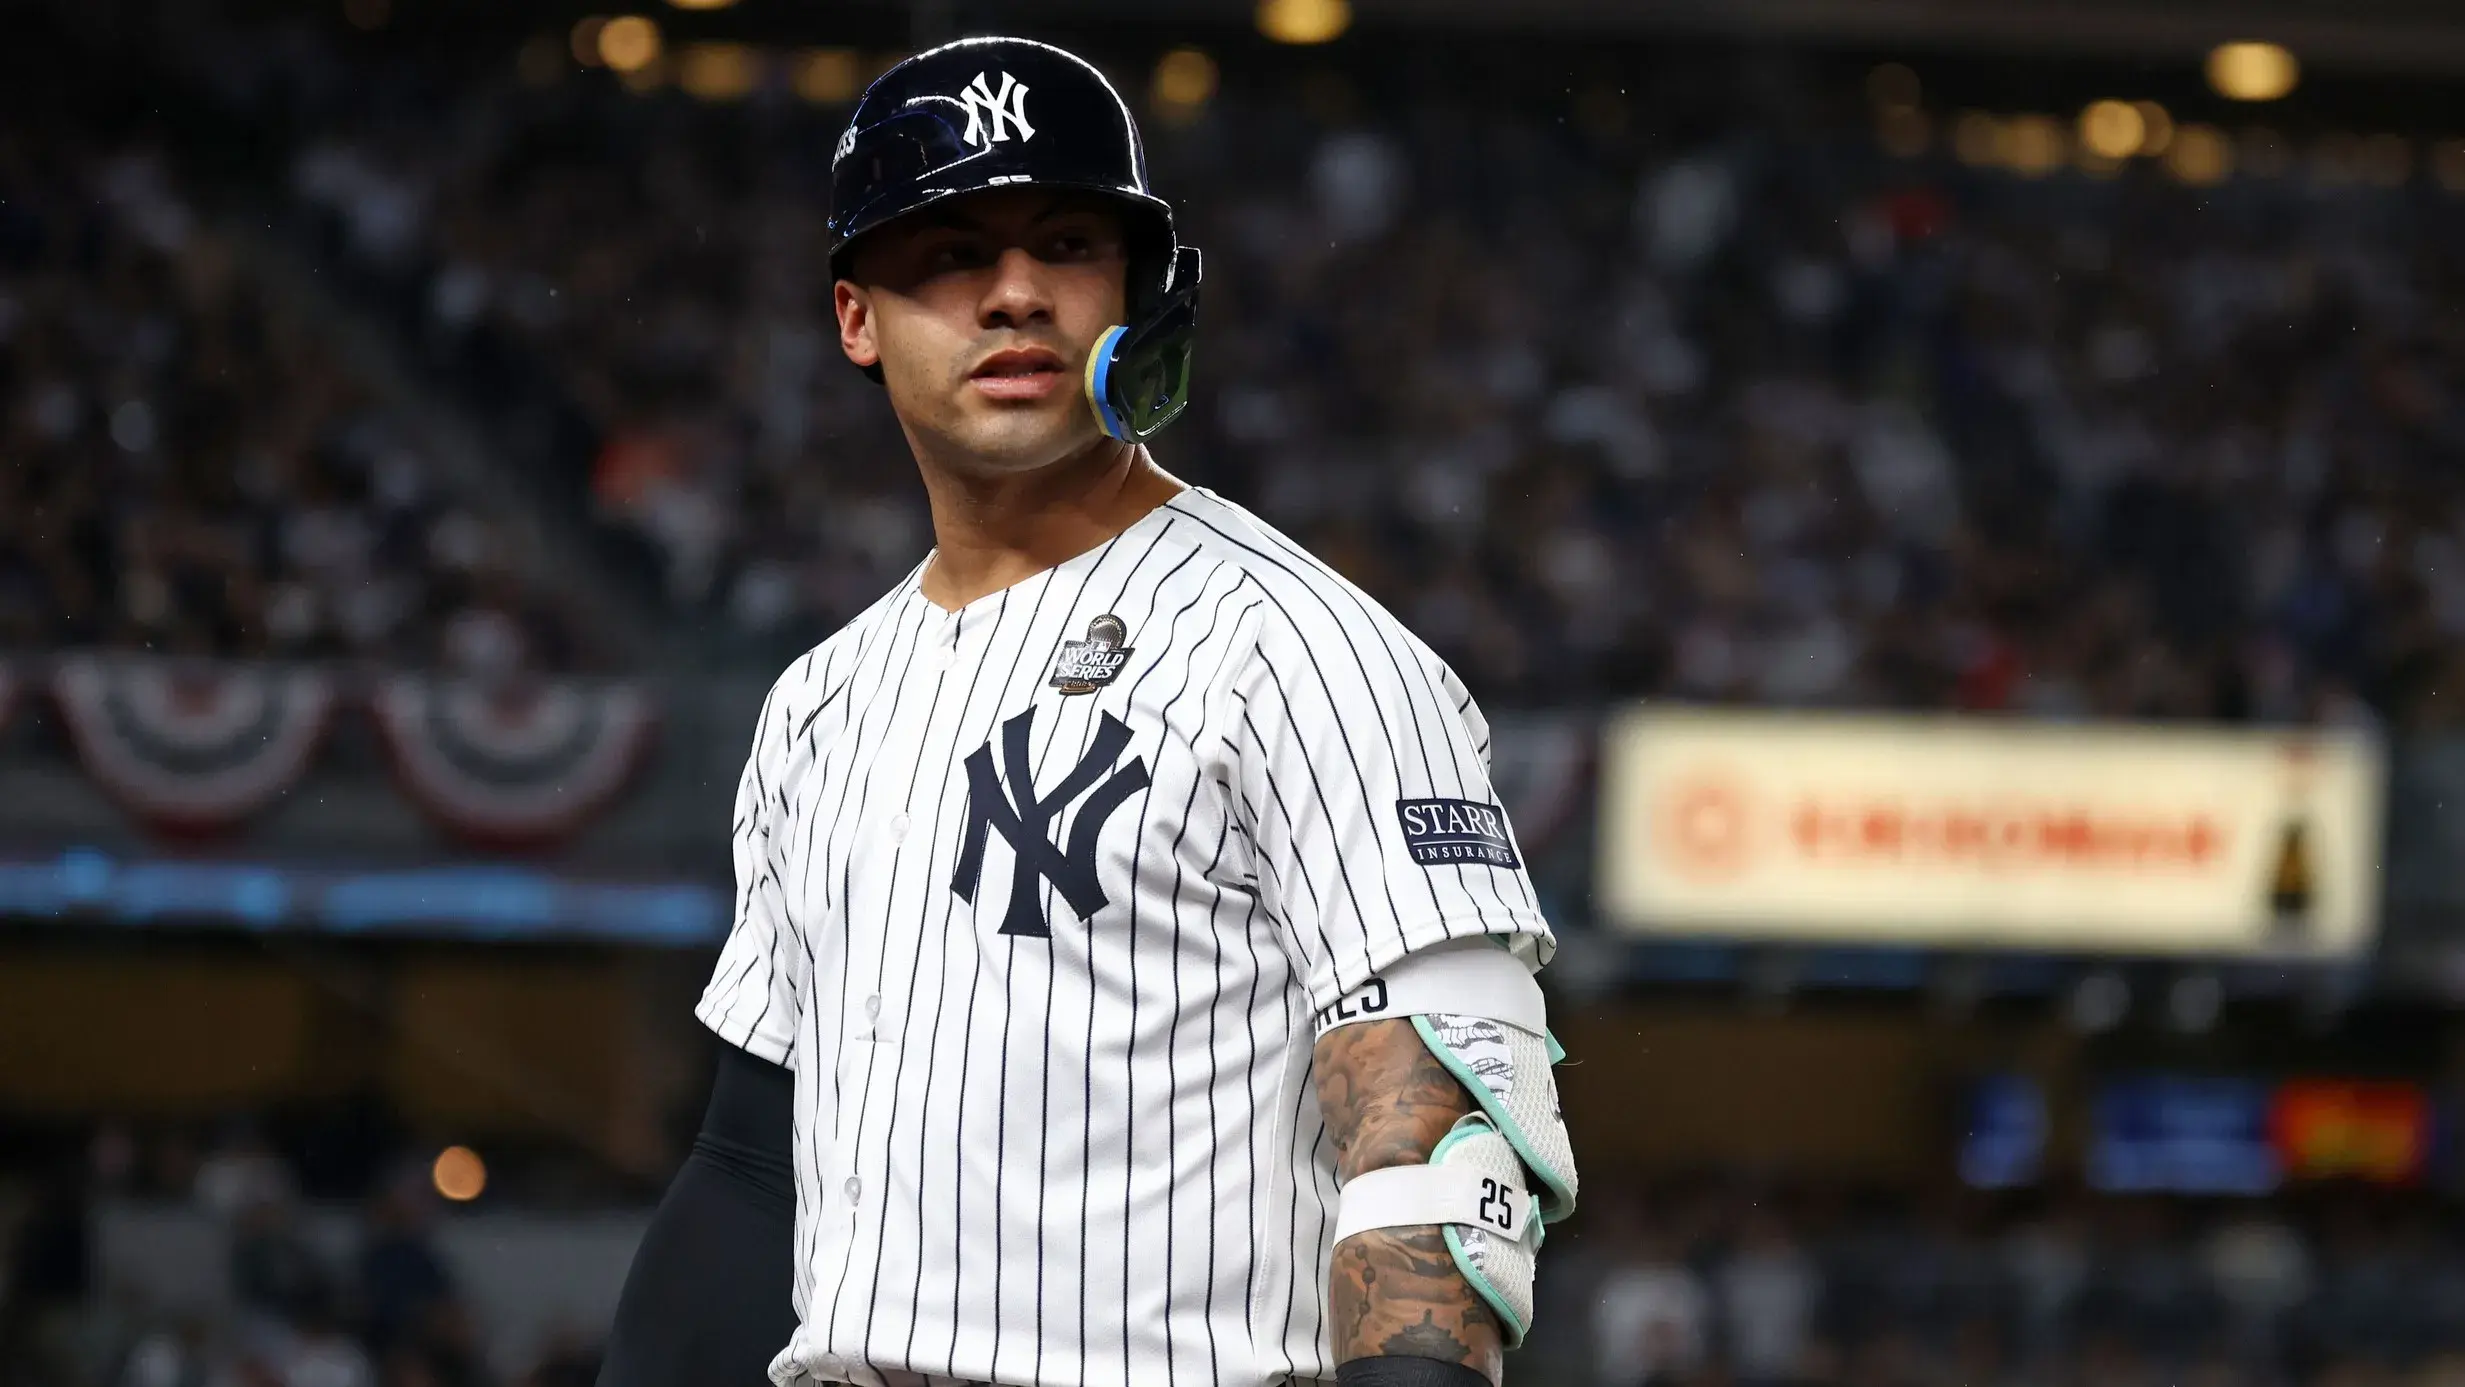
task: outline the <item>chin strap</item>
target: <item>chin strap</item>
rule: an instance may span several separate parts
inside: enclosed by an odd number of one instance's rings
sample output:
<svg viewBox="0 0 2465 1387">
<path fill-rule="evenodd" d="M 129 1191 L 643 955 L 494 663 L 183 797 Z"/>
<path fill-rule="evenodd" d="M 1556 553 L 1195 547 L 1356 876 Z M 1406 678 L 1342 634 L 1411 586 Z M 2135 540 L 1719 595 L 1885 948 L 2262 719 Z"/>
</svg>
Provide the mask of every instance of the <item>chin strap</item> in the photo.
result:
<svg viewBox="0 0 2465 1387">
<path fill-rule="evenodd" d="M 1128 442 L 1140 442 L 1161 431 L 1186 408 L 1202 267 L 1200 254 L 1194 247 L 1179 248 L 1165 294 L 1152 312 L 1135 324 L 1113 326 L 1100 336 L 1091 351 L 1084 372 L 1085 395 L 1100 426 L 1107 435 Z"/>
</svg>

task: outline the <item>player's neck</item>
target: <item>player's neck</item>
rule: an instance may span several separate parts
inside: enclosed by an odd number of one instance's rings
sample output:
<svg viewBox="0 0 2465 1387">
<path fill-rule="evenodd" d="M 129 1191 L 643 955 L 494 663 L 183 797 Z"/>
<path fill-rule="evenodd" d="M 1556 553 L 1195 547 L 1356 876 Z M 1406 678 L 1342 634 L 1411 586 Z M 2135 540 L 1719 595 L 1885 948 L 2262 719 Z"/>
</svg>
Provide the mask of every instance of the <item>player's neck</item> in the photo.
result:
<svg viewBox="0 0 2465 1387">
<path fill-rule="evenodd" d="M 936 549 L 919 582 L 927 599 L 951 611 L 1092 550 L 1124 531 L 1186 487 L 1157 466 L 1143 446 L 1106 439 L 1086 451 L 1029 474 L 975 478 L 928 464 L 922 467 L 935 533 Z"/>
</svg>

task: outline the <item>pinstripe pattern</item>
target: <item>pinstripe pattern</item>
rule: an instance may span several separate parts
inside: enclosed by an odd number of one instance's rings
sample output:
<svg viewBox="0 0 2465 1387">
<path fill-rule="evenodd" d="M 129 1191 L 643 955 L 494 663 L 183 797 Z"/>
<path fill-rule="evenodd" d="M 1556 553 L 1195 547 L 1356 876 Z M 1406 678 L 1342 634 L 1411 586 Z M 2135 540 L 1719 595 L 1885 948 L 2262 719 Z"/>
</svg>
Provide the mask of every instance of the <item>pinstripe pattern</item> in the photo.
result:
<svg viewBox="0 0 2465 1387">
<path fill-rule="evenodd" d="M 797 1336 L 775 1371 L 782 1381 L 980 1381 L 1016 1384 L 1270 1383 L 1331 1376 L 1323 1309 L 1335 1183 L 1310 1076 L 1310 1014 L 1406 953 L 1455 936 L 1548 933 L 1521 871 L 1484 865 L 1420 866 L 1405 851 L 1394 802 L 1433 797 L 1488 801 L 1486 724 L 1452 671 L 1358 590 L 1240 508 L 1193 489 L 1101 547 L 951 614 L 922 598 L 915 575 L 784 673 L 764 705 L 736 803 L 736 923 L 696 1014 L 723 1038 L 796 1070 Z M 1148 782 L 1090 830 L 1105 904 L 1083 920 L 1047 877 L 1037 893 L 1051 937 L 1001 932 L 1019 862 L 1003 836 L 963 862 L 971 754 L 989 745 L 1011 800 L 1032 803 L 1071 777 L 1110 718 L 1128 726 L 1131 741 L 1088 785 L 1142 762 Z M 1107 612 L 1126 623 L 1132 656 L 1111 685 L 1066 697 L 1046 683 L 1057 649 Z M 1013 784 L 1002 728 L 1024 713 L 1032 787 Z M 1081 791 L 1046 824 L 1050 843 L 1067 846 L 1095 792 Z M 979 870 L 971 904 L 953 888 L 956 870 Z"/>
</svg>

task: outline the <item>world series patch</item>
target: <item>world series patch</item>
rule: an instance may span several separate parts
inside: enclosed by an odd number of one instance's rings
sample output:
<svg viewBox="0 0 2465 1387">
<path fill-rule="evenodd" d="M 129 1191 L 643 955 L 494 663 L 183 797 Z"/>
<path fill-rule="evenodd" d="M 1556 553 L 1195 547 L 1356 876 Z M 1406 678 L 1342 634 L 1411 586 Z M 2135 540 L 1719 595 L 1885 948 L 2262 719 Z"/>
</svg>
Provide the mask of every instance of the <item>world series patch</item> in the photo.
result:
<svg viewBox="0 0 2465 1387">
<path fill-rule="evenodd" d="M 1407 849 L 1415 863 L 1426 866 L 1471 864 L 1513 868 L 1520 866 L 1502 810 L 1495 805 L 1459 799 L 1399 799 L 1397 807 Z"/>
<path fill-rule="evenodd" d="M 1133 652 L 1126 644 L 1126 624 L 1118 616 L 1107 613 L 1090 620 L 1085 641 L 1063 641 L 1056 655 L 1048 683 L 1065 695 L 1086 694 L 1113 682 Z"/>
</svg>

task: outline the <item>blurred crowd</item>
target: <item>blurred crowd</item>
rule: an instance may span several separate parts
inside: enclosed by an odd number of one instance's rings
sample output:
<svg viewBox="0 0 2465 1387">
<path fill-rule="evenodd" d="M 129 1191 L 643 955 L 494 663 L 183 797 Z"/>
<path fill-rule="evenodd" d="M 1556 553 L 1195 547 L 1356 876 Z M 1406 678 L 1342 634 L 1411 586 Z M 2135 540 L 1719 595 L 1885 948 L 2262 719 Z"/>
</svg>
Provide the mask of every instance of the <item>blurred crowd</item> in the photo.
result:
<svg viewBox="0 0 2465 1387">
<path fill-rule="evenodd" d="M 1533 1342 L 1510 1360 L 1510 1382 L 1529 1387 L 2465 1387 L 2465 1228 L 2452 1204 L 2427 1193 L 2319 1185 L 2264 1199 L 2197 1200 L 2052 1191 L 1861 1189 L 1822 1181 L 1638 1180 L 1599 1170 L 1588 1183 L 1582 1216 L 1552 1232 Z M 560 1323 L 508 1338 L 504 1306 L 473 1296 L 439 1242 L 441 1209 L 424 1169 L 383 1161 L 351 1191 L 333 1188 L 249 1123 L 235 1122 L 207 1147 L 135 1139 L 117 1123 L 97 1128 L 74 1179 L 29 1187 L 0 1169 L 0 1384 L 41 1387 L 586 1387 L 595 1379 L 600 1324 Z M 128 1280 L 132 1259 L 191 1256 L 198 1225 L 213 1231 L 207 1265 L 149 1268 L 145 1286 Z M 195 1216 L 131 1224 L 155 1232 L 102 1234 L 112 1208 Z M 560 1200 L 516 1193 L 490 1203 L 555 1219 Z M 586 1235 L 566 1255 L 622 1261 L 621 1249 Z M 560 1277 L 534 1246 L 524 1274 L 585 1280 L 584 1267 Z M 463 1257 L 494 1255 L 494 1238 L 466 1241 Z"/>
<path fill-rule="evenodd" d="M 1402 614 L 1492 703 L 1551 704 L 1639 694 L 1774 704 L 1945 707 L 2084 715 L 2457 724 L 2465 641 L 2465 198 L 2329 179 L 2307 164 L 2190 188 L 2152 162 L 2032 179 L 1878 148 L 1852 81 L 1798 82 L 1784 101 L 1750 82 L 1664 81 L 1684 60 L 1657 56 L 1625 87 L 1453 80 L 1442 64 L 1235 70 L 1209 105 L 1147 111 L 1155 178 L 1210 261 L 1197 404 L 1159 449 L 1164 464 L 1262 510 Z M 606 577 L 656 593 L 679 631 L 759 663 L 802 649 L 894 582 L 931 543 L 919 486 L 878 391 L 839 359 L 824 255 L 827 158 L 846 107 L 803 103 L 777 83 L 729 106 L 630 90 L 561 56 L 344 45 L 315 28 L 181 37 L 197 96 L 261 142 L 262 169 L 220 189 L 267 212 L 268 240 L 320 270 L 484 424 L 545 500 L 616 535 Z M 0 153 L 0 386 L 12 465 L 0 484 L 0 642 L 363 655 L 484 667 L 571 664 L 573 636 L 514 575 L 502 531 L 468 508 L 323 339 L 275 308 L 165 172 L 198 156 L 170 129 L 157 148 L 13 139 Z M 1120 55 L 1131 93 L 1148 55 Z"/>
<path fill-rule="evenodd" d="M 1749 1192 L 1692 1184 L 1648 1193 L 1603 1187 L 1543 1265 L 1548 1295 L 1540 1319 L 1560 1336 L 1542 1349 L 1559 1380 L 1609 1387 L 1686 1384 L 1756 1387 L 2444 1387 L 2465 1382 L 2465 1228 L 2430 1203 L 2355 1196 L 2204 1204 L 2148 1198 L 2029 1197 L 2013 1203 L 1968 1192 L 1937 1199 L 1854 1198 L 1812 1189 Z"/>
<path fill-rule="evenodd" d="M 299 1165 L 243 1120 L 205 1149 L 162 1133 L 142 1143 L 121 1123 L 97 1128 L 80 1170 L 0 1180 L 0 1383 L 16 1387 L 588 1387 L 596 1380 L 599 1325 L 550 1332 L 511 1373 L 492 1363 L 484 1331 L 491 1308 L 471 1301 L 434 1238 L 439 1205 L 425 1169 L 392 1162 L 353 1204 L 307 1200 Z M 119 1253 L 106 1252 L 107 1206 L 139 1212 Z M 200 1262 L 194 1244 L 201 1231 L 208 1247 Z"/>
<path fill-rule="evenodd" d="M 158 145 L 98 137 L 80 126 L 73 106 L 48 106 L 11 71 L 6 129 L 0 129 L 0 498 L 0 651 L 103 646 L 185 655 L 353 659 L 490 673 L 563 667 L 577 658 L 571 624 L 518 579 L 505 527 L 458 499 L 437 466 L 334 346 L 249 269 L 249 247 L 195 206 Z"/>
<path fill-rule="evenodd" d="M 1198 404 L 1158 449 L 1165 464 L 1261 509 L 1401 613 L 1490 700 L 1537 704 L 1641 693 L 1779 704 L 1959 707 L 2080 715 L 2453 723 L 2465 623 L 2465 206 L 2428 187 L 2366 188 L 2291 173 L 2185 188 L 2154 164 L 2035 180 L 1877 150 L 1856 101 L 1775 113 L 1738 90 L 1664 110 L 1656 83 L 1525 99 L 1404 71 L 1237 73 L 1205 112 L 1149 113 L 1155 179 L 1210 257 Z M 301 99 L 287 193 L 349 260 L 417 297 L 423 337 L 497 361 L 512 343 L 593 426 L 592 507 L 640 540 L 674 611 L 773 653 L 800 648 L 892 583 L 930 544 L 919 488 L 877 391 L 838 358 L 823 254 L 827 153 L 845 108 L 805 108 L 782 90 L 723 108 L 536 63 L 412 77 L 383 63 Z"/>
</svg>

